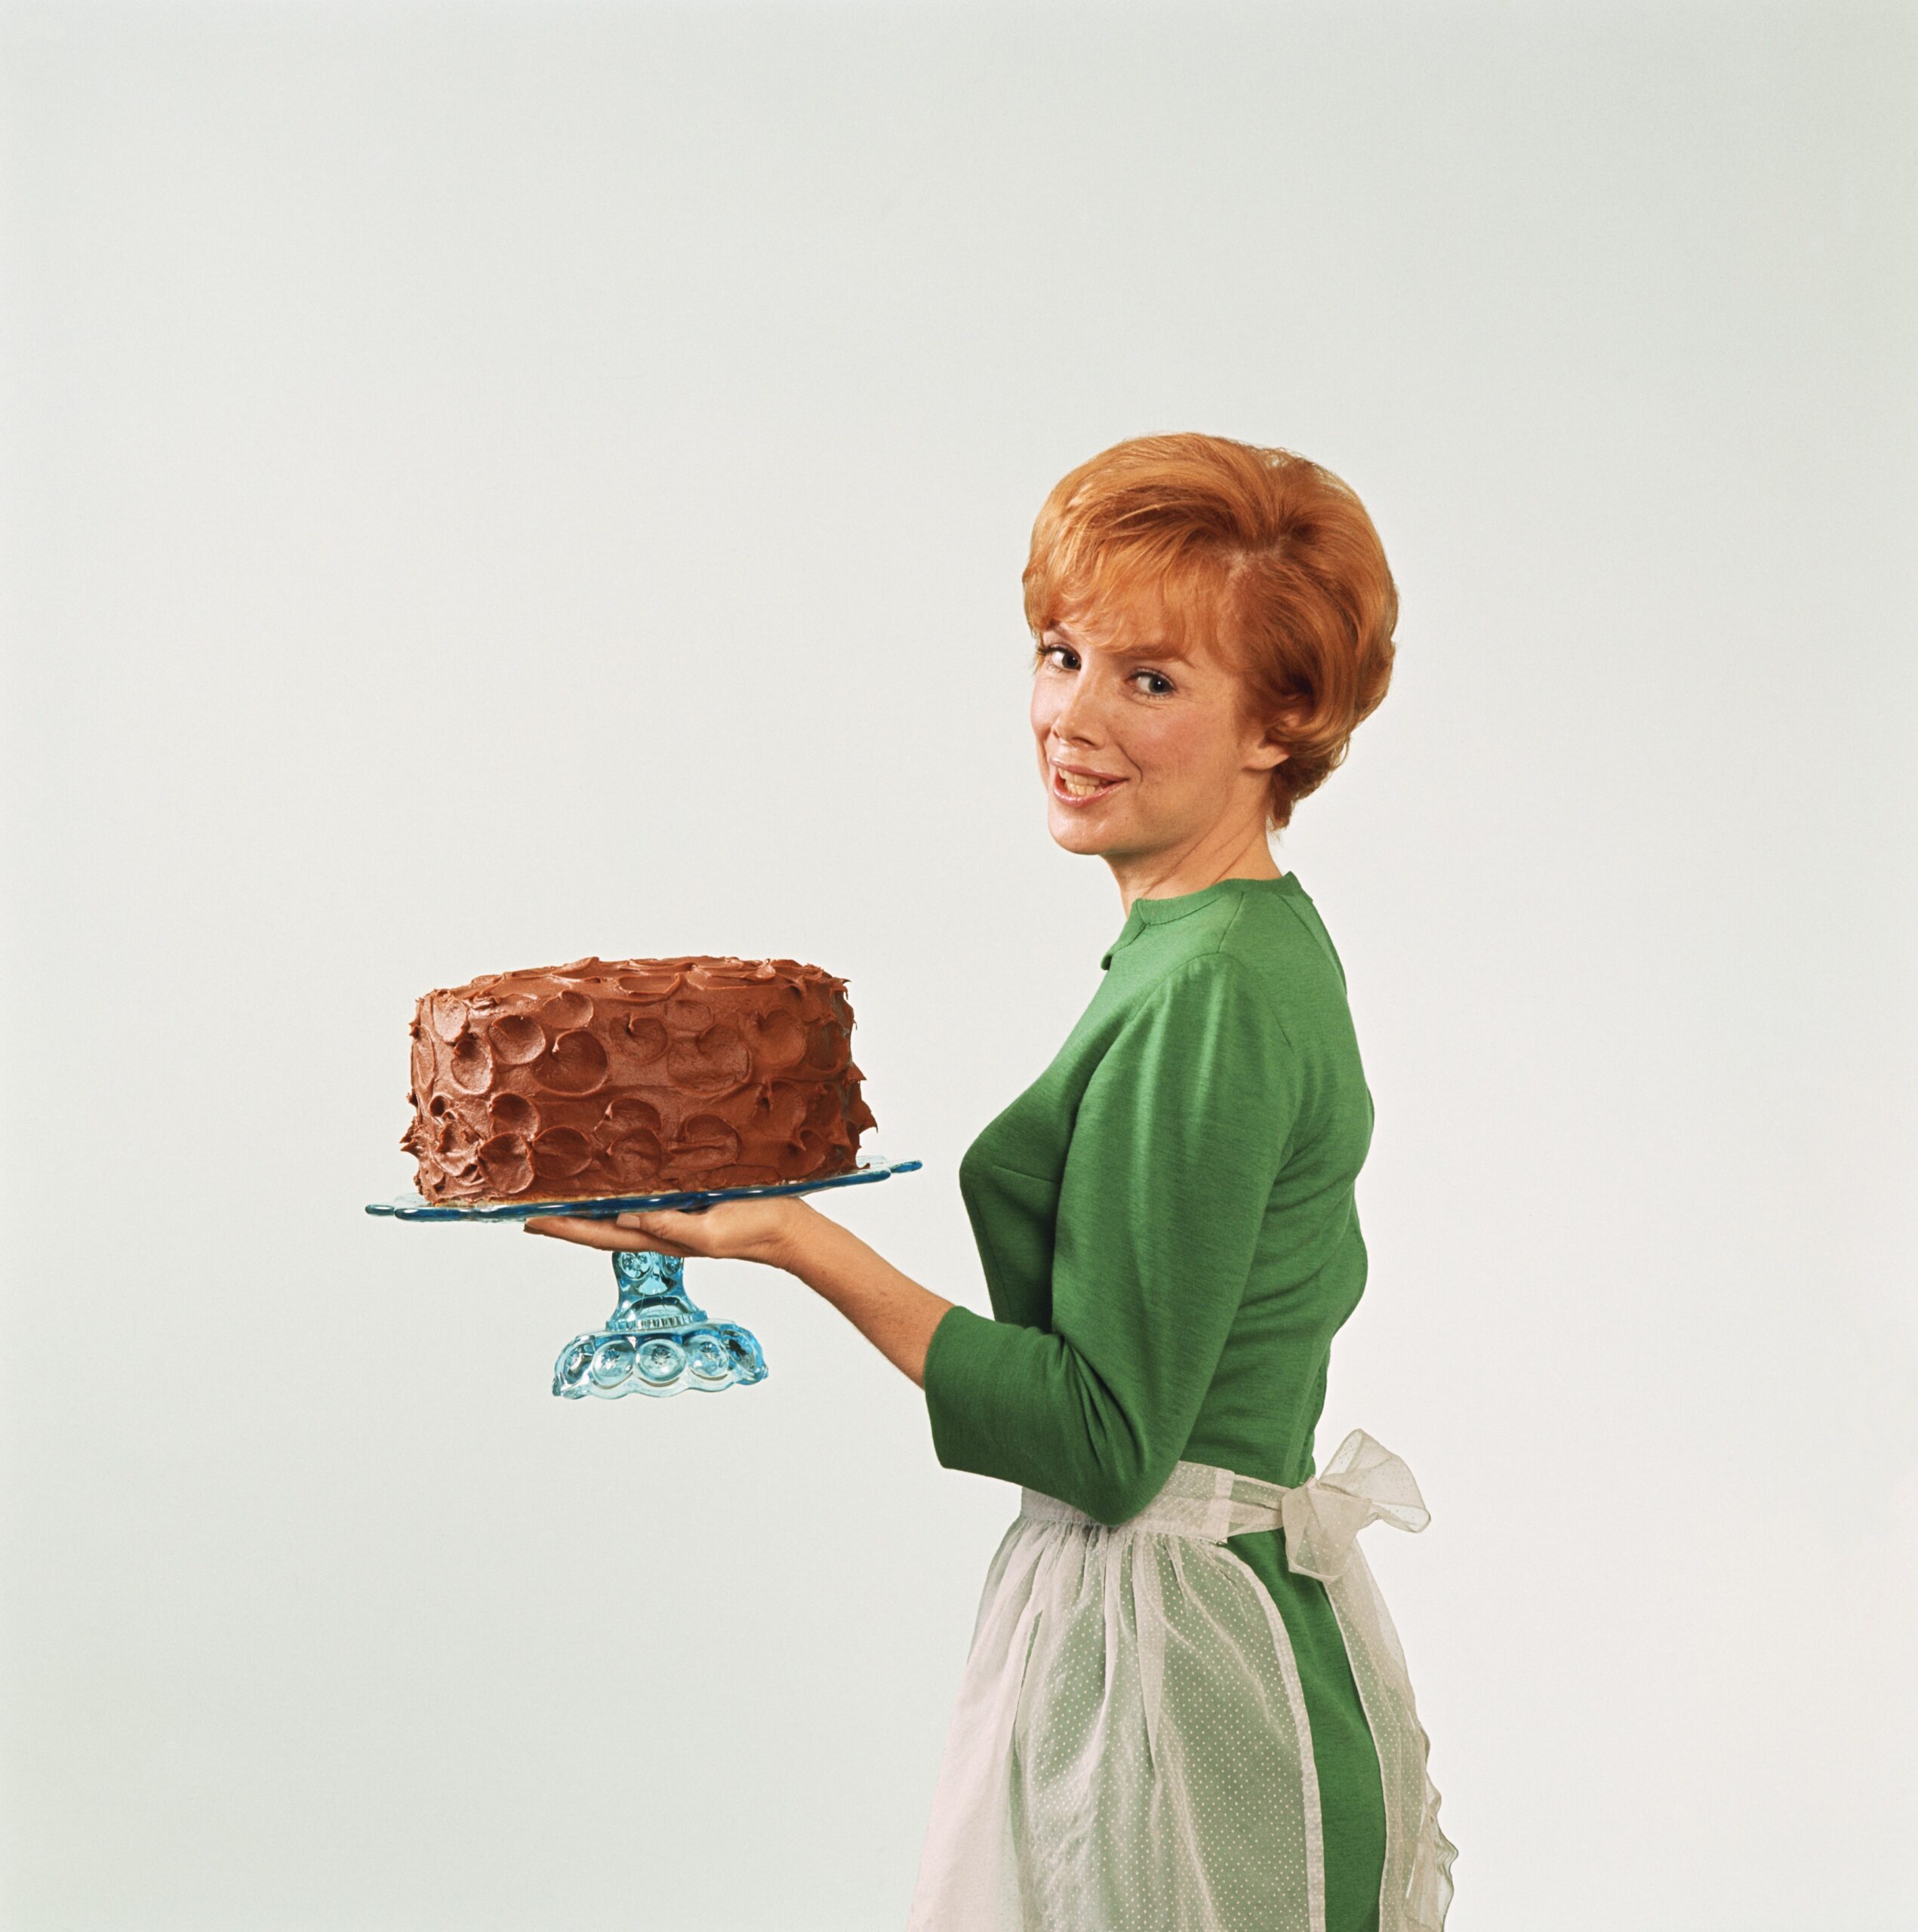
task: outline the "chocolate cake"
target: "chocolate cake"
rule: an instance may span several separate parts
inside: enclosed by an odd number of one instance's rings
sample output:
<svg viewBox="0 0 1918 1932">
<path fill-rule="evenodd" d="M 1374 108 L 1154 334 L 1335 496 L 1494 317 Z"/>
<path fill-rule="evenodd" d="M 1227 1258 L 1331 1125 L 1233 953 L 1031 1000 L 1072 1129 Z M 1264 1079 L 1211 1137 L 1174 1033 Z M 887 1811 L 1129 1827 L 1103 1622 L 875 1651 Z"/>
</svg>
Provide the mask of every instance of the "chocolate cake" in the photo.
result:
<svg viewBox="0 0 1918 1932">
<path fill-rule="evenodd" d="M 848 1047 L 854 1020 L 842 980 L 796 961 L 689 956 L 608 962 L 591 957 L 568 965 L 494 974 L 421 997 L 411 1026 L 413 1120 L 400 1144 L 418 1160 L 418 1192 L 427 1202 L 574 1199 L 774 1183 L 836 1175 L 855 1166 L 860 1134 L 874 1125 Z"/>
</svg>

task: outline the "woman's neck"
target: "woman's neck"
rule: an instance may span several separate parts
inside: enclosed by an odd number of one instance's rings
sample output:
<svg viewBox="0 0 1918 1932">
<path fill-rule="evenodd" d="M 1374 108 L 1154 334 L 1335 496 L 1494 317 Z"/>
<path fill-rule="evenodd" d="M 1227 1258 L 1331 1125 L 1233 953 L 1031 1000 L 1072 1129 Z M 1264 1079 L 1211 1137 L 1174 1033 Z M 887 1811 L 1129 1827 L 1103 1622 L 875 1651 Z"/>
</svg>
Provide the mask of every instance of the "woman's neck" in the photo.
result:
<svg viewBox="0 0 1918 1932">
<path fill-rule="evenodd" d="M 1104 855 L 1119 889 L 1123 908 L 1128 914 L 1136 900 L 1168 898 L 1200 891 L 1228 878 L 1274 879 L 1284 876 L 1273 857 L 1263 827 L 1250 835 L 1209 835 L 1180 849 L 1144 854 Z"/>
</svg>

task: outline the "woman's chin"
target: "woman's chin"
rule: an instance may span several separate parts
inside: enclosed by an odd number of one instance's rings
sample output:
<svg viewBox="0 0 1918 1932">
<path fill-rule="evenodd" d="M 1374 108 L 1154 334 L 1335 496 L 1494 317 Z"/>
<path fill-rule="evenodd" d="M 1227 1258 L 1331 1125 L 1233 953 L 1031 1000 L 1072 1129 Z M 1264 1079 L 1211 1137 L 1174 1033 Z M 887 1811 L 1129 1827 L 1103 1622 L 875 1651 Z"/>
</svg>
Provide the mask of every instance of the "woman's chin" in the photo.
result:
<svg viewBox="0 0 1918 1932">
<path fill-rule="evenodd" d="M 1054 805 L 1048 810 L 1048 829 L 1054 842 L 1064 851 L 1081 856 L 1100 856 L 1122 840 L 1117 827 L 1101 823 L 1104 814 L 1073 811 Z"/>
</svg>

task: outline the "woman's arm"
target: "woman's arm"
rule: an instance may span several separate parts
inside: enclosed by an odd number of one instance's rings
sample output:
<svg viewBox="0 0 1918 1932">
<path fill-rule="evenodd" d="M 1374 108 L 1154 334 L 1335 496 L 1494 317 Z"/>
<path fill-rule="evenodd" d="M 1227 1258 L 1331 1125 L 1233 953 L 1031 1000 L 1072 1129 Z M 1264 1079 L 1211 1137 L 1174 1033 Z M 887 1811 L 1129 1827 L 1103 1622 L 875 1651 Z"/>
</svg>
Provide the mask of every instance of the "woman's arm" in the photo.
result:
<svg viewBox="0 0 1918 1932">
<path fill-rule="evenodd" d="M 1198 956 L 1170 974 L 1138 1007 L 1104 1055 L 1078 1104 L 1058 1197 L 1050 1272 L 1050 1329 L 999 1323 L 959 1308 L 939 1328 L 924 1378 L 936 1455 L 943 1465 L 1033 1487 L 1113 1524 L 1127 1520 L 1155 1495 L 1184 1451 L 1237 1315 L 1300 1106 L 1301 1077 L 1287 1037 L 1251 970 L 1222 953 Z M 991 1247 L 990 1226 L 981 1229 L 982 1252 Z"/>
<path fill-rule="evenodd" d="M 546 1216 L 528 1221 L 527 1230 L 613 1251 L 648 1250 L 686 1257 L 742 1259 L 777 1267 L 799 1278 L 844 1315 L 885 1356 L 918 1386 L 923 1386 L 925 1361 L 933 1333 L 953 1304 L 910 1278 L 853 1233 L 793 1195 L 722 1203 L 697 1214 L 668 1210 L 621 1215 L 613 1221 Z"/>
</svg>

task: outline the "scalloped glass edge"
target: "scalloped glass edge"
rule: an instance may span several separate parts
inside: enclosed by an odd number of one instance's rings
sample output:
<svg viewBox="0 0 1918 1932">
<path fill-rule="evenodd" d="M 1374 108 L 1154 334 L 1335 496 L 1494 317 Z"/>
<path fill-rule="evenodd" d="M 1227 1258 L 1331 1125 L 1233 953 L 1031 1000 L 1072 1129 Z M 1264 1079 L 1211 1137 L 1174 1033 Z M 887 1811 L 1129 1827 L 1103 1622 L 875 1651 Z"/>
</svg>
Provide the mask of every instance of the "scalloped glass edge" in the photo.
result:
<svg viewBox="0 0 1918 1932">
<path fill-rule="evenodd" d="M 407 1221 L 517 1222 L 544 1215 L 610 1219 L 622 1213 L 658 1209 L 691 1209 L 726 1200 L 798 1194 L 880 1181 L 892 1175 L 920 1170 L 924 1164 L 917 1158 L 890 1161 L 876 1156 L 862 1158 L 854 1170 L 824 1178 L 725 1189 L 566 1201 L 428 1204 L 415 1192 L 385 1201 L 366 1204 L 365 1214 Z"/>
</svg>

